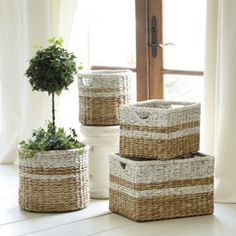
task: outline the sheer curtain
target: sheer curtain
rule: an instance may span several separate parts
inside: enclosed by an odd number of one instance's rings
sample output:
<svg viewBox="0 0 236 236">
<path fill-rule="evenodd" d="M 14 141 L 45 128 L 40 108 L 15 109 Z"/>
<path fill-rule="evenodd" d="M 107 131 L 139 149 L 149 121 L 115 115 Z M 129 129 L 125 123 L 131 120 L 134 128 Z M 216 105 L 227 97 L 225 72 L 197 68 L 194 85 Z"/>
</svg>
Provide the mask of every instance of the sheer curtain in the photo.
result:
<svg viewBox="0 0 236 236">
<path fill-rule="evenodd" d="M 32 92 L 27 79 L 24 75 L 26 69 L 28 65 L 28 60 L 31 58 L 35 51 L 32 47 L 33 44 L 38 44 L 43 46 L 47 46 L 47 40 L 49 37 L 62 35 L 68 43 L 78 1 L 73 0 L 0 0 L 0 43 L 1 47 L 0 60 L 0 83 L 1 87 L 0 96 L 1 103 L 0 108 L 0 163 L 10 163 L 14 162 L 17 156 L 17 149 L 19 140 L 31 136 L 31 130 L 45 125 L 45 120 L 50 120 L 50 106 L 51 101 L 46 93 Z"/>
<path fill-rule="evenodd" d="M 236 17 L 235 13 L 236 5 L 236 0 L 208 0 L 207 28 L 206 49 L 205 91 L 204 120 L 205 122 L 204 133 L 204 151 L 215 155 L 216 159 L 216 189 L 215 200 L 219 202 L 232 202 L 236 203 L 236 190 L 235 186 L 236 172 L 236 102 L 236 68 L 235 64 L 236 60 Z"/>
<path fill-rule="evenodd" d="M 90 1 L 86 0 L 71 0 L 73 1 L 63 0 L 61 7 L 62 10 L 60 18 L 61 20 L 60 27 L 60 35 L 62 35 L 65 40 L 65 45 L 69 51 L 74 53 L 76 55 L 78 64 L 81 63 L 86 70 L 89 66 L 89 30 L 88 26 L 89 22 L 88 20 L 89 6 Z M 69 86 L 69 90 L 63 91 L 59 98 L 57 102 L 58 124 L 66 128 L 72 127 L 76 129 L 79 134 L 78 111 L 78 90 L 77 79 L 75 79 L 73 83 Z M 70 16 L 71 12 L 73 12 L 73 17 Z"/>
</svg>

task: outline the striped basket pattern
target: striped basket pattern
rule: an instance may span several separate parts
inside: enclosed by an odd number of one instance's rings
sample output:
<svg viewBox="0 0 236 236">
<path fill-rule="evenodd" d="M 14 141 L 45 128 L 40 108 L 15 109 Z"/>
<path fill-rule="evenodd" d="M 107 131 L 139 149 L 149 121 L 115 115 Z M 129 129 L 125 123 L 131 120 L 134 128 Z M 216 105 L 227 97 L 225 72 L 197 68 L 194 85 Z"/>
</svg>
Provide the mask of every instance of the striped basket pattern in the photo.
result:
<svg viewBox="0 0 236 236">
<path fill-rule="evenodd" d="M 200 103 L 180 102 L 175 102 L 159 100 L 148 100 L 150 101 L 141 102 L 131 105 L 124 105 L 120 107 L 120 126 L 121 130 L 120 139 L 120 154 L 124 157 L 133 157 L 151 159 L 170 159 L 190 153 L 199 151 L 200 125 Z"/>
<path fill-rule="evenodd" d="M 145 221 L 172 218 L 212 214 L 213 212 L 213 186 L 214 158 L 203 154 L 198 153 L 188 158 L 160 161 L 162 160 L 133 160 L 121 157 L 115 154 L 110 156 L 110 193 L 109 206 L 112 211 L 127 217 L 135 221 Z"/>
<path fill-rule="evenodd" d="M 23 150 L 19 150 L 20 159 L 19 166 L 19 174 L 20 178 L 19 191 L 19 204 L 22 209 L 33 212 L 63 212 L 81 209 L 87 206 L 89 201 L 88 176 L 88 147 L 84 147 L 79 149 L 63 150 L 39 152 L 35 153 L 33 157 L 25 158 Z"/>
<path fill-rule="evenodd" d="M 131 98 L 130 91 L 132 72 L 128 70 L 96 70 L 87 72 L 80 73 L 78 78 L 79 98 L 79 120 L 82 125 L 95 126 L 106 126 L 119 125 L 119 106 L 123 104 L 128 104 Z"/>
</svg>

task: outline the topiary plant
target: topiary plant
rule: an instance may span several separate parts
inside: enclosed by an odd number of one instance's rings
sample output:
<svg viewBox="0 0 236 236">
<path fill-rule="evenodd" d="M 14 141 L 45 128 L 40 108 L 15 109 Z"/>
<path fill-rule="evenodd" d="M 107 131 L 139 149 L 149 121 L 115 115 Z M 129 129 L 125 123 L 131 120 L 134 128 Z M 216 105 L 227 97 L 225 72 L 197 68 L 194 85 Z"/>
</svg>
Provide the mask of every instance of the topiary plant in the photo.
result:
<svg viewBox="0 0 236 236">
<path fill-rule="evenodd" d="M 69 52 L 63 48 L 63 38 L 50 38 L 48 41 L 51 45 L 45 49 L 39 48 L 36 53 L 36 54 L 29 62 L 29 67 L 25 73 L 28 78 L 33 90 L 47 92 L 52 96 L 52 122 L 48 123 L 47 129 L 40 128 L 34 131 L 31 139 L 20 142 L 21 149 L 20 153 L 22 158 L 27 157 L 33 157 L 35 152 L 42 151 L 56 150 L 75 149 L 85 147 L 77 139 L 76 131 L 71 128 L 71 132 L 68 136 L 63 128 L 56 128 L 55 121 L 55 103 L 54 94 L 59 95 L 63 89 L 67 89 L 69 85 L 73 82 L 74 76 L 77 72 L 76 67 L 76 63 L 74 54 Z"/>
<path fill-rule="evenodd" d="M 26 71 L 25 75 L 29 78 L 29 81 L 33 89 L 37 91 L 46 91 L 50 95 L 52 95 L 52 122 L 54 133 L 56 128 L 55 123 L 55 102 L 54 95 L 59 95 L 63 89 L 68 89 L 68 86 L 73 82 L 74 76 L 77 72 L 76 67 L 75 55 L 73 53 L 69 53 L 63 46 L 63 40 L 61 37 L 57 39 L 55 37 L 49 39 L 50 46 L 44 49 L 39 48 L 35 55 L 29 62 L 29 67 Z"/>
</svg>

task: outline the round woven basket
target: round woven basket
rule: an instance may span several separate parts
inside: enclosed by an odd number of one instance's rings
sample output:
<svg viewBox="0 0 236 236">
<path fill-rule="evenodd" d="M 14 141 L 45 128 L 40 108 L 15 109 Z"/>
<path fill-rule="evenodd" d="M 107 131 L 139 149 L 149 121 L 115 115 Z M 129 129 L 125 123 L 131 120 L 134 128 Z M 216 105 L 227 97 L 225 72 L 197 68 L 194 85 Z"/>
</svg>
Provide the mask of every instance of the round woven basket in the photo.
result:
<svg viewBox="0 0 236 236">
<path fill-rule="evenodd" d="M 79 120 L 81 124 L 89 126 L 106 126 L 119 125 L 119 106 L 124 104 L 128 104 L 131 99 L 130 90 L 131 84 L 132 72 L 128 70 L 96 70 L 92 71 L 86 72 L 79 74 L 78 84 L 79 88 Z"/>
<path fill-rule="evenodd" d="M 62 212 L 79 210 L 87 206 L 89 201 L 88 170 L 88 147 L 83 147 L 79 149 L 61 150 L 40 152 L 34 153 L 31 151 L 33 157 L 29 157 L 30 153 L 28 150 L 27 155 L 23 150 L 19 150 L 20 161 L 19 166 L 20 183 L 19 186 L 19 204 L 22 209 L 33 212 Z"/>
</svg>

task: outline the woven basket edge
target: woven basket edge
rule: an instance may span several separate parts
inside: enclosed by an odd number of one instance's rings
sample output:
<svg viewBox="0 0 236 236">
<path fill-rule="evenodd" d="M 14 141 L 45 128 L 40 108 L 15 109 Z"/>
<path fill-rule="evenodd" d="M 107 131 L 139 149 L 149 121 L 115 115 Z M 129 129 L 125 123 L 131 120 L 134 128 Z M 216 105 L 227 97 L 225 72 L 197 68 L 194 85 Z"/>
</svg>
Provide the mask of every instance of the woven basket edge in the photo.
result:
<svg viewBox="0 0 236 236">
<path fill-rule="evenodd" d="M 198 152 L 198 153 L 195 154 L 194 157 L 190 158 L 174 159 L 162 160 L 134 160 L 127 158 L 121 157 L 119 154 L 115 153 L 109 155 L 110 161 L 111 159 L 120 161 L 121 163 L 135 165 L 140 166 L 140 164 L 143 166 L 147 165 L 151 165 L 154 164 L 154 165 L 166 163 L 184 163 L 190 161 L 194 162 L 197 161 L 205 160 L 212 161 L 214 162 L 215 160 L 214 156 L 209 155 Z M 196 158 L 197 156 L 197 160 Z"/>
<path fill-rule="evenodd" d="M 128 110 L 131 111 L 136 111 L 140 112 L 141 111 L 146 112 L 144 111 L 151 112 L 158 112 L 160 111 L 165 114 L 173 112 L 180 112 L 188 110 L 196 109 L 200 109 L 201 108 L 201 104 L 200 103 L 184 102 L 179 102 L 173 101 L 175 102 L 169 101 L 164 101 L 156 99 L 154 100 L 150 100 L 142 102 L 139 102 L 131 104 L 124 104 L 120 105 L 119 110 L 120 112 L 124 112 Z M 146 104 L 155 103 L 153 102 L 157 102 L 160 104 L 168 104 L 181 105 L 185 105 L 187 106 L 167 109 L 151 107 L 146 106 L 144 105 Z M 139 105 L 143 105 L 142 104 L 145 106 L 139 106 Z"/>
</svg>

